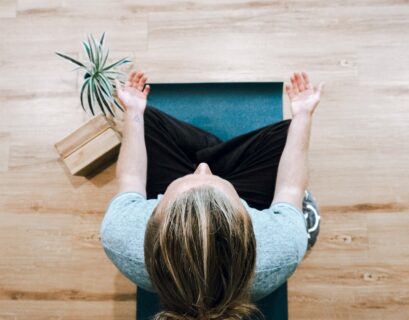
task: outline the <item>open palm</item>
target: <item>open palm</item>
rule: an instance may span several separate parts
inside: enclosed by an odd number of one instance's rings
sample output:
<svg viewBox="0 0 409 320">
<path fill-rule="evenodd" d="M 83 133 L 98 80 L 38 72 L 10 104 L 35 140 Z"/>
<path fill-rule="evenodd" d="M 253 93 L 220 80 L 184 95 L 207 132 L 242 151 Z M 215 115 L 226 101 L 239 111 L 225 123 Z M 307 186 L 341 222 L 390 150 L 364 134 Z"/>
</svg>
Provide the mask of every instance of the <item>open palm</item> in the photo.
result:
<svg viewBox="0 0 409 320">
<path fill-rule="evenodd" d="M 145 86 L 147 78 L 142 71 L 137 71 L 139 72 L 132 71 L 129 75 L 128 81 L 124 87 L 121 86 L 118 80 L 116 80 L 117 95 L 121 103 L 125 108 L 126 112 L 136 112 L 143 113 L 146 107 L 147 101 L 147 97 L 150 90 L 150 86 L 148 85 Z"/>
<path fill-rule="evenodd" d="M 307 74 L 303 72 L 301 73 L 294 73 L 290 79 L 291 81 L 291 85 L 286 85 L 285 89 L 291 103 L 291 109 L 293 116 L 302 113 L 306 113 L 312 115 L 320 100 L 321 92 L 323 87 L 323 83 L 320 83 L 319 86 L 315 87 L 312 85 Z"/>
</svg>

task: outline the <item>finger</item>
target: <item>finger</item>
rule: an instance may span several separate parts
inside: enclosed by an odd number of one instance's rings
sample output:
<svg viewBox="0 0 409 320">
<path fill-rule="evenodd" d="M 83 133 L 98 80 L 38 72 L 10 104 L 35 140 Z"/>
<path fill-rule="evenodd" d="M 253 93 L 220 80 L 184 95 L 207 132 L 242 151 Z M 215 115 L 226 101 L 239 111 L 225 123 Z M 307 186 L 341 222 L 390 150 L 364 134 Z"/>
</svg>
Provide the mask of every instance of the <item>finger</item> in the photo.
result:
<svg viewBox="0 0 409 320">
<path fill-rule="evenodd" d="M 144 91 L 143 89 L 143 93 L 147 96 L 149 94 L 150 90 L 150 85 L 146 85 Z"/>
<path fill-rule="evenodd" d="M 138 90 L 142 91 L 144 87 L 147 80 L 147 77 L 145 76 L 143 76 L 140 80 L 137 87 Z"/>
<path fill-rule="evenodd" d="M 295 78 L 298 86 L 298 90 L 301 92 L 305 90 L 305 87 L 303 79 L 299 73 L 295 73 Z"/>
<path fill-rule="evenodd" d="M 320 83 L 319 84 L 316 89 L 316 93 L 317 91 L 320 95 L 325 85 L 325 84 L 326 83 L 322 82 Z"/>
<path fill-rule="evenodd" d="M 292 86 L 292 91 L 293 89 L 294 94 L 299 92 L 297 82 L 295 78 L 295 74 L 290 78 Z"/>
<path fill-rule="evenodd" d="M 303 72 L 302 71 L 302 75 L 306 89 L 311 89 L 313 88 L 308 76 L 307 73 Z"/>
<path fill-rule="evenodd" d="M 133 87 L 137 89 L 139 88 L 139 84 L 141 80 L 144 75 L 144 73 L 143 72 L 139 72 L 134 78 L 133 85 Z"/>
<path fill-rule="evenodd" d="M 132 80 L 136 73 L 135 71 L 132 71 L 129 73 L 128 82 L 132 82 Z"/>
<path fill-rule="evenodd" d="M 285 85 L 285 90 L 290 99 L 292 99 L 294 95 L 294 93 L 291 86 L 289 85 Z"/>
<path fill-rule="evenodd" d="M 143 77 L 144 73 L 142 71 L 138 71 L 135 76 L 133 80 L 133 85 L 136 89 L 137 87 L 139 82 L 142 77 Z"/>
</svg>

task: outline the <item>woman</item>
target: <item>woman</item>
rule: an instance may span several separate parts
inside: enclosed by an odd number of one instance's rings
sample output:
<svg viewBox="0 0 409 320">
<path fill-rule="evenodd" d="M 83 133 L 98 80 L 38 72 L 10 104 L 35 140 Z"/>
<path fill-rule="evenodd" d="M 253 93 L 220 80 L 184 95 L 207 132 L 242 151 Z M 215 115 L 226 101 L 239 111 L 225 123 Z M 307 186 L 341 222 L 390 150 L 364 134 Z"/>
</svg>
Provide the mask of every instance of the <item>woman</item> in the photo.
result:
<svg viewBox="0 0 409 320">
<path fill-rule="evenodd" d="M 143 72 L 132 72 L 124 89 L 117 81 L 118 96 L 126 110 L 122 144 L 117 164 L 118 194 L 110 201 L 101 229 L 101 238 L 106 253 L 116 266 L 130 279 L 144 289 L 157 292 L 164 309 L 155 319 L 241 319 L 257 313 L 256 307 L 251 303 L 269 294 L 283 283 L 293 273 L 305 254 L 308 245 L 312 247 L 318 234 L 319 218 L 312 196 L 305 192 L 307 184 L 307 154 L 313 113 L 319 102 L 322 85 L 314 88 L 305 73 L 295 73 L 285 88 L 291 102 L 293 119 L 266 126 L 224 142 L 207 132 L 172 117 L 151 106 L 146 107 L 146 99 L 151 89 Z"/>
</svg>

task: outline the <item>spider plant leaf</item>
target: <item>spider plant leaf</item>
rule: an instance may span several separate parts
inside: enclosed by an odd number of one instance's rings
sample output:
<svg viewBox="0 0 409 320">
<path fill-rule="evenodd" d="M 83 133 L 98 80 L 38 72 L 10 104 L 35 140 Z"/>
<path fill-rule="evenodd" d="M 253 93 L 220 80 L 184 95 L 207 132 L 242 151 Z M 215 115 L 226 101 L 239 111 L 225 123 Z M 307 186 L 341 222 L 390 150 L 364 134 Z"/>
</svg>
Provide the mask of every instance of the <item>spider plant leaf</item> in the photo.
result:
<svg viewBox="0 0 409 320">
<path fill-rule="evenodd" d="M 92 78 L 90 78 L 90 81 L 88 86 L 87 97 L 88 101 L 88 105 L 93 116 L 94 115 L 95 115 L 93 108 L 93 104 L 92 99 L 93 101 L 92 91 L 91 86 L 92 88 Z"/>
<path fill-rule="evenodd" d="M 100 87 L 101 90 L 97 90 L 97 98 L 100 104 L 104 106 L 110 113 L 113 117 L 115 116 L 104 96 L 102 89 Z M 99 86 L 99 84 L 97 81 L 97 86 Z M 105 115 L 105 112 L 104 113 Z"/>
<path fill-rule="evenodd" d="M 104 104 L 100 98 L 100 91 L 98 86 L 98 82 L 96 81 L 95 81 L 96 90 L 95 95 L 98 103 L 101 110 L 104 114 L 105 116 L 106 114 L 106 113 L 104 109 Z"/>
<path fill-rule="evenodd" d="M 107 80 L 105 79 L 101 82 L 105 84 L 102 87 L 102 92 L 108 101 L 109 101 L 117 107 L 122 111 L 124 111 L 124 110 L 121 106 L 116 100 L 113 96 L 111 92 L 113 91 L 108 91 L 106 87 L 107 87 L 107 83 L 106 85 Z"/>
<path fill-rule="evenodd" d="M 85 90 L 89 83 L 89 79 L 85 80 L 83 84 L 81 89 L 80 96 L 81 105 L 84 111 L 86 111 L 85 107 L 84 106 L 83 99 L 83 95 L 85 91 Z"/>
<path fill-rule="evenodd" d="M 99 42 L 101 46 L 103 46 L 105 38 L 105 33 L 104 31 L 101 37 Z"/>
<path fill-rule="evenodd" d="M 115 79 L 116 80 L 118 80 L 122 86 L 126 86 L 125 85 L 126 82 L 122 80 L 121 80 L 117 77 L 115 77 L 107 76 L 107 78 L 112 84 L 114 90 L 116 91 Z"/>
<path fill-rule="evenodd" d="M 122 111 L 124 112 L 124 110 L 122 106 L 120 104 L 115 98 L 114 101 L 114 102 L 117 107 Z"/>
<path fill-rule="evenodd" d="M 104 52 L 104 48 L 98 43 L 99 60 L 98 61 L 98 69 L 99 71 L 102 70 L 104 65 L 103 64 L 104 59 L 105 61 Z"/>
<path fill-rule="evenodd" d="M 57 52 L 55 52 L 57 55 L 72 62 L 73 63 L 81 67 L 87 68 L 86 67 L 83 63 L 82 63 L 64 54 Z"/>
<path fill-rule="evenodd" d="M 94 110 L 97 108 L 95 107 L 100 107 L 98 108 L 104 112 L 105 115 L 104 109 L 103 111 L 102 106 L 103 105 L 99 104 L 97 97 L 97 93 L 98 89 L 96 83 L 96 81 L 93 77 L 90 83 L 91 83 L 91 92 L 92 102 Z"/>
<path fill-rule="evenodd" d="M 104 84 L 102 79 L 99 77 L 95 79 L 96 89 L 97 87 L 97 92 L 99 93 L 100 97 L 102 97 L 106 100 L 110 101 L 110 95 L 105 86 L 104 88 Z"/>
<path fill-rule="evenodd" d="M 130 63 L 131 61 L 127 58 L 123 58 L 114 63 L 104 68 L 103 71 L 106 71 L 114 67 L 119 66 L 123 64 Z"/>
<path fill-rule="evenodd" d="M 100 82 L 101 86 L 102 89 L 105 94 L 109 96 L 112 96 L 112 91 L 109 83 L 107 83 L 106 79 L 102 78 L 104 77 L 99 77 Z"/>
<path fill-rule="evenodd" d="M 109 94 L 103 86 L 101 86 L 101 92 L 104 97 L 108 102 L 113 103 L 113 96 Z"/>
<path fill-rule="evenodd" d="M 93 47 L 95 55 L 94 58 L 93 62 L 94 62 L 96 70 L 94 71 L 98 71 L 99 69 L 99 59 L 100 61 L 99 52 L 99 48 L 97 46 L 95 39 L 91 33 L 90 37 L 91 41 L 91 46 Z"/>
<path fill-rule="evenodd" d="M 102 92 L 106 99 L 117 107 L 122 111 L 124 111 L 124 109 L 122 107 L 112 95 L 108 95 L 108 94 L 105 89 L 102 88 Z"/>
<path fill-rule="evenodd" d="M 119 71 L 105 71 L 104 74 L 107 75 L 121 76 L 125 74 L 124 73 Z"/>
<path fill-rule="evenodd" d="M 91 52 L 90 49 L 89 44 L 84 41 L 82 41 L 83 47 L 86 52 L 89 59 L 90 60 L 92 60 Z"/>
<path fill-rule="evenodd" d="M 107 51 L 105 55 L 104 59 L 101 65 L 101 69 L 103 69 L 106 63 L 109 53 L 109 49 L 107 49 Z"/>
<path fill-rule="evenodd" d="M 96 56 L 95 62 L 96 68 L 96 72 L 98 72 L 101 70 L 101 66 L 103 58 L 103 48 L 101 44 L 95 40 L 91 33 L 91 39 L 92 39 L 95 50 Z"/>
<path fill-rule="evenodd" d="M 96 64 L 94 62 L 95 60 L 94 51 L 90 37 L 88 35 L 88 45 L 90 49 L 90 61 L 92 64 Z"/>
<path fill-rule="evenodd" d="M 106 93 L 110 96 L 112 96 L 115 88 L 113 83 L 106 78 L 104 74 L 101 73 L 99 78 L 101 79 L 101 83 L 103 84 L 105 89 L 106 89 Z"/>
</svg>

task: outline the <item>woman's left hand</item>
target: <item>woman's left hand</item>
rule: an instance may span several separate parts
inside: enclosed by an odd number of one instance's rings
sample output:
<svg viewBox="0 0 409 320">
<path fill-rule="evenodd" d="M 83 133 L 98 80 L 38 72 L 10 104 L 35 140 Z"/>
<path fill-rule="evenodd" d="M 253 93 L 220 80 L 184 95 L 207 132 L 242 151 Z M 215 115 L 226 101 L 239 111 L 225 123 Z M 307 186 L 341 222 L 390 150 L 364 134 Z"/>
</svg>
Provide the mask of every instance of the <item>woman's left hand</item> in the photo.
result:
<svg viewBox="0 0 409 320">
<path fill-rule="evenodd" d="M 136 114 L 143 114 L 146 107 L 147 101 L 147 97 L 150 91 L 150 86 L 148 85 L 145 86 L 147 78 L 142 71 L 137 71 L 139 72 L 132 71 L 129 75 L 128 81 L 124 87 L 122 87 L 118 80 L 115 80 L 116 88 L 118 97 L 121 103 L 124 107 L 127 113 Z"/>
</svg>

